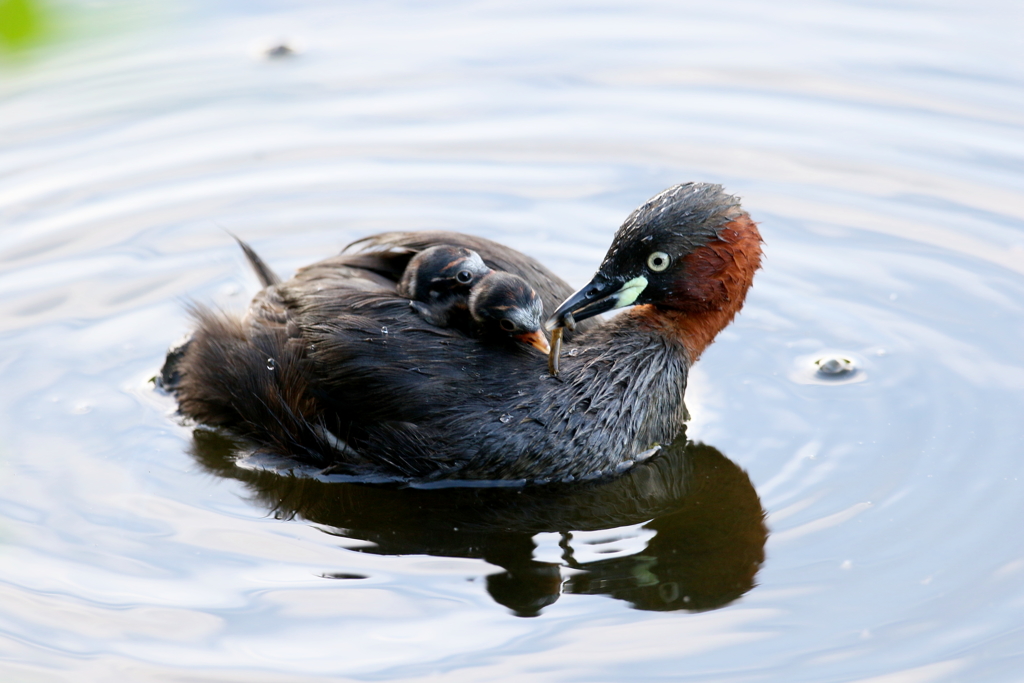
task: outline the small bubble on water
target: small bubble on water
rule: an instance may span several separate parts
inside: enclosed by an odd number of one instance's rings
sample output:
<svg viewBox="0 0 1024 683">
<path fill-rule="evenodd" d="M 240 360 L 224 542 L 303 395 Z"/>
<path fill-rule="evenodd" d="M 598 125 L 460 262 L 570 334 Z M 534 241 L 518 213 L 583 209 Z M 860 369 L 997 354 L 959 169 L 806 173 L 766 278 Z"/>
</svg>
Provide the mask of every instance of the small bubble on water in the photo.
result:
<svg viewBox="0 0 1024 683">
<path fill-rule="evenodd" d="M 266 362 L 267 364 L 266 366 L 269 371 L 272 371 L 276 369 L 276 360 L 272 357 L 268 357 Z"/>
<path fill-rule="evenodd" d="M 383 335 L 387 335 L 388 333 L 388 327 L 386 326 L 382 326 L 381 328 L 381 332 Z"/>
<path fill-rule="evenodd" d="M 499 421 L 504 424 L 508 423 L 512 420 L 513 416 L 508 413 L 504 413 L 499 417 Z"/>
<path fill-rule="evenodd" d="M 580 352 L 578 348 L 571 348 L 566 352 L 568 356 L 572 357 L 576 357 L 579 353 Z"/>
<path fill-rule="evenodd" d="M 815 365 L 818 367 L 817 374 L 831 377 L 835 377 L 845 375 L 852 372 L 856 369 L 852 360 L 846 358 L 836 357 L 824 357 L 815 361 Z"/>
</svg>

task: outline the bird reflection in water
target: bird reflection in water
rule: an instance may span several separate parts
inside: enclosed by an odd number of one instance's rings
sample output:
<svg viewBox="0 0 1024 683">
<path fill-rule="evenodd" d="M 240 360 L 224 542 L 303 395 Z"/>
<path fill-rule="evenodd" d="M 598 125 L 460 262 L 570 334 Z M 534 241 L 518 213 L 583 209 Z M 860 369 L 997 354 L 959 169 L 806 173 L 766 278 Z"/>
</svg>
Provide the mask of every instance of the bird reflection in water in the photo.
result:
<svg viewBox="0 0 1024 683">
<path fill-rule="evenodd" d="M 328 528 L 329 533 L 373 543 L 355 551 L 383 555 L 424 555 L 482 559 L 505 570 L 487 577 L 487 589 L 494 600 L 521 616 L 534 616 L 564 593 L 611 596 L 644 611 L 709 610 L 725 606 L 751 589 L 763 559 L 767 531 L 760 501 L 746 473 L 712 446 L 687 441 L 684 433 L 653 458 L 614 480 L 562 486 L 418 488 L 336 482 L 308 476 L 296 476 L 292 470 L 240 467 L 237 461 L 247 456 L 242 444 L 218 432 L 198 428 L 194 433 L 193 455 L 204 468 L 219 476 L 241 480 L 253 493 L 252 499 L 282 519 L 301 518 Z M 652 536 L 641 552 L 601 559 L 577 561 L 587 543 L 572 535 L 640 524 Z M 536 533 L 560 533 L 561 563 L 534 559 Z M 359 578 L 349 573 L 327 573 L 327 578 Z"/>
</svg>

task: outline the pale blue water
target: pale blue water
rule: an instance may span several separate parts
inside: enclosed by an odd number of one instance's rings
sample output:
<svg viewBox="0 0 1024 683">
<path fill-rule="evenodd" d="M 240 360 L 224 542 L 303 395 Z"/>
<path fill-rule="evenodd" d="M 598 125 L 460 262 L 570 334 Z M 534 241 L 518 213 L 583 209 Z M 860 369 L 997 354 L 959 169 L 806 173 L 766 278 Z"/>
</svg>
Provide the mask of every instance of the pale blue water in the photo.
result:
<svg viewBox="0 0 1024 683">
<path fill-rule="evenodd" d="M 1024 678 L 1024 423 L 1024 57 L 1019 44 L 1024 12 L 1019 3 L 726 3 L 217 3 L 162 7 L 101 36 L 62 43 L 33 59 L 0 63 L 0 649 L 3 680 L 260 680 L 598 681 L 1017 681 Z M 227 230 L 249 240 L 281 274 L 330 254 L 355 238 L 386 229 L 452 229 L 492 237 L 541 259 L 576 286 L 590 278 L 621 219 L 650 195 L 687 179 L 722 182 L 760 223 L 767 255 L 746 309 L 697 365 L 689 390 L 690 434 L 750 474 L 729 470 L 729 494 L 670 491 L 649 500 L 623 494 L 602 531 L 590 499 L 538 516 L 488 500 L 492 516 L 433 510 L 442 499 L 314 487 L 295 491 L 193 446 L 191 428 L 176 422 L 173 402 L 149 385 L 169 345 L 188 330 L 184 304 L 189 298 L 240 311 L 257 287 Z M 714 500 L 733 512 L 754 490 L 768 516 L 764 563 L 732 592 L 710 588 L 726 572 L 710 556 L 758 559 L 756 508 L 745 509 L 732 533 L 695 514 L 695 500 Z M 811 364 L 828 353 L 852 359 L 859 370 L 849 381 L 823 382 Z M 260 51 L 284 39 L 298 50 L 292 58 L 269 60 Z M 679 591 L 715 597 L 695 610 L 680 602 Z M 79 5 L 99 23 L 116 5 Z"/>
</svg>

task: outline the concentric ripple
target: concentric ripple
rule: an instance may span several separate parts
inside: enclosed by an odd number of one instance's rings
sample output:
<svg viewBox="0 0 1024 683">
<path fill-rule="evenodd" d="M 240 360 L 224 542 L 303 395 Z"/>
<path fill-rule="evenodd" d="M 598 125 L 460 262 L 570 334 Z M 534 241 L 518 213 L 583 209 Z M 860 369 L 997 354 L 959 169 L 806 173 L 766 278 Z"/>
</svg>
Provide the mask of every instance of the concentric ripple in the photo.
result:
<svg viewBox="0 0 1024 683">
<path fill-rule="evenodd" d="M 1017 681 L 1023 668 L 1024 518 L 1024 221 L 1020 10 L 1014 3 L 873 5 L 832 2 L 777 5 L 731 0 L 723 4 L 434 4 L 233 3 L 164 9 L 160 19 L 0 63 L 0 453 L 0 597 L 0 671 L 4 680 L 209 680 L 446 679 L 844 681 Z M 228 231 L 247 239 L 282 276 L 368 233 L 393 229 L 452 229 L 491 237 L 533 255 L 577 285 L 590 278 L 621 219 L 647 197 L 686 179 L 715 181 L 741 196 L 765 237 L 766 260 L 743 313 L 699 362 L 688 389 L 689 437 L 719 478 L 702 490 L 687 459 L 652 461 L 660 470 L 621 498 L 577 495 L 566 508 L 537 499 L 480 513 L 458 495 L 367 490 L 237 468 L 228 456 L 208 457 L 151 383 L 167 348 L 189 328 L 183 306 L 192 299 L 240 311 L 257 287 Z M 671 505 L 640 505 L 646 491 L 672 491 Z M 700 517 L 724 500 L 745 514 Z M 297 51 L 271 60 L 264 50 L 284 43 Z"/>
</svg>

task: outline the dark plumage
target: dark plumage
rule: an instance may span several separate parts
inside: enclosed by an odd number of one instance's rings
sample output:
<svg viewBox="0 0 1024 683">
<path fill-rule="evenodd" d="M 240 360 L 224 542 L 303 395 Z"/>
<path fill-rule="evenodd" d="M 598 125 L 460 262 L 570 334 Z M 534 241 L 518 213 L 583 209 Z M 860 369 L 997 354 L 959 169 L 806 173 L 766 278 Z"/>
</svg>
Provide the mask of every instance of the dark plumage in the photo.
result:
<svg viewBox="0 0 1024 683">
<path fill-rule="evenodd" d="M 689 184 L 669 188 L 633 213 L 619 231 L 594 280 L 559 306 L 549 325 L 556 326 L 571 313 L 580 323 L 564 335 L 565 350 L 559 379 L 549 376 L 545 359 L 530 350 L 488 345 L 454 331 L 427 325 L 396 291 L 396 283 L 415 252 L 443 243 L 476 251 L 490 268 L 520 275 L 534 288 L 549 311 L 570 292 L 563 281 L 532 259 L 488 240 L 450 233 L 390 233 L 360 240 L 343 254 L 302 269 L 291 280 L 265 288 L 256 296 L 244 321 L 198 308 L 196 332 L 176 367 L 180 379 L 174 387 L 183 413 L 200 421 L 231 428 L 275 450 L 354 475 L 426 480 L 454 478 L 549 481 L 593 478 L 622 471 L 650 455 L 657 444 L 670 442 L 685 423 L 684 393 L 689 366 L 741 307 L 760 260 L 760 235 L 734 198 L 715 185 Z M 605 323 L 587 320 L 598 312 L 640 303 Z"/>
<path fill-rule="evenodd" d="M 550 350 L 542 329 L 543 304 L 533 288 L 521 277 L 515 274 L 493 271 L 472 288 L 468 306 L 478 338 L 490 343 L 501 343 L 513 340 L 533 346 L 546 355 Z"/>
<path fill-rule="evenodd" d="M 450 245 L 438 245 L 421 251 L 411 258 L 397 286 L 397 293 L 412 300 L 414 309 L 427 321 L 440 327 L 468 328 L 470 320 L 468 305 L 470 291 L 479 281 L 492 272 L 475 251 Z"/>
<path fill-rule="evenodd" d="M 397 294 L 411 299 L 410 306 L 427 322 L 440 327 L 452 328 L 490 343 L 505 343 L 511 340 L 529 344 L 546 354 L 548 350 L 547 342 L 541 330 L 543 304 L 530 285 L 518 275 L 491 270 L 474 250 L 448 245 L 439 245 L 423 250 L 412 257 L 397 285 Z"/>
</svg>

